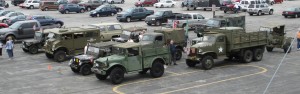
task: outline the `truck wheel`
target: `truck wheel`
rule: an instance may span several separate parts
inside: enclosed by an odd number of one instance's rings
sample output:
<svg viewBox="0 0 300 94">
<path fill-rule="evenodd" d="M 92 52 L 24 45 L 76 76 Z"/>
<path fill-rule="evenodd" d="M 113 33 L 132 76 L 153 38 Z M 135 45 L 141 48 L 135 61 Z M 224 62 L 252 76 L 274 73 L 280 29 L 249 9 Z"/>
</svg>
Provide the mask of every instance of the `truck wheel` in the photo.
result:
<svg viewBox="0 0 300 94">
<path fill-rule="evenodd" d="M 33 7 L 31 4 L 30 9 L 34 9 L 34 5 Z"/>
<path fill-rule="evenodd" d="M 114 84 L 118 84 L 122 83 L 122 82 L 124 79 L 124 73 L 125 73 L 121 68 L 117 67 L 116 67 L 111 71 L 110 76 L 111 82 Z"/>
<path fill-rule="evenodd" d="M 91 11 L 91 7 L 87 7 L 86 9 L 87 11 Z"/>
<path fill-rule="evenodd" d="M 31 45 L 29 48 L 29 53 L 34 54 L 38 53 L 38 47 L 34 45 Z"/>
<path fill-rule="evenodd" d="M 158 60 L 155 60 L 152 65 L 151 70 L 150 68 L 150 73 L 153 78 L 161 77 L 164 73 L 164 67 L 162 63 Z"/>
<path fill-rule="evenodd" d="M 107 75 L 95 74 L 96 78 L 100 80 L 106 80 L 107 79 Z"/>
<path fill-rule="evenodd" d="M 79 70 L 74 68 L 71 68 L 71 70 L 75 73 L 79 73 Z"/>
<path fill-rule="evenodd" d="M 270 10 L 269 13 L 269 15 L 272 15 L 273 14 L 273 10 Z"/>
<path fill-rule="evenodd" d="M 195 10 L 196 10 L 196 7 L 192 8 Z"/>
<path fill-rule="evenodd" d="M 202 68 L 206 70 L 210 70 L 214 65 L 214 61 L 212 57 L 210 56 L 206 56 L 201 60 Z"/>
<path fill-rule="evenodd" d="M 244 52 L 242 56 L 242 60 L 241 58 L 242 62 L 246 63 L 250 63 L 252 61 L 253 57 L 253 52 L 251 50 L 248 50 L 244 51 Z"/>
<path fill-rule="evenodd" d="M 155 25 L 160 26 L 161 24 L 161 23 L 158 19 L 155 24 Z"/>
<path fill-rule="evenodd" d="M 291 51 L 291 47 L 289 50 L 289 46 L 291 45 L 287 44 L 283 46 L 283 49 L 285 53 L 290 53 Z"/>
<path fill-rule="evenodd" d="M 21 49 L 25 52 L 28 52 L 28 50 L 23 48 Z"/>
<path fill-rule="evenodd" d="M 147 25 L 151 26 L 153 24 L 147 23 Z"/>
<path fill-rule="evenodd" d="M 255 61 L 261 61 L 263 57 L 263 49 L 259 48 L 258 48 L 254 50 L 254 54 L 253 59 Z"/>
<path fill-rule="evenodd" d="M 80 69 L 80 73 L 83 75 L 88 75 L 92 73 L 91 70 L 91 68 L 92 66 L 88 64 L 85 64 L 81 66 Z"/>
<path fill-rule="evenodd" d="M 62 62 L 66 60 L 66 53 L 64 51 L 60 50 L 54 53 L 54 60 L 58 62 Z"/>
<path fill-rule="evenodd" d="M 45 54 L 48 59 L 52 59 L 53 57 L 53 55 L 48 53 L 45 53 Z"/>
<path fill-rule="evenodd" d="M 48 11 L 48 7 L 47 6 L 44 10 L 44 11 Z"/>
<path fill-rule="evenodd" d="M 65 10 L 65 12 L 63 13 L 68 14 L 69 12 L 69 10 Z"/>
<path fill-rule="evenodd" d="M 248 14 L 251 16 L 254 14 L 250 13 Z"/>
<path fill-rule="evenodd" d="M 171 8 L 172 6 L 172 8 L 176 6 L 173 4 L 172 4 Z"/>
<path fill-rule="evenodd" d="M 262 12 L 260 11 L 258 11 L 257 16 L 263 15 L 262 14 Z"/>
<path fill-rule="evenodd" d="M 164 6 L 165 5 L 161 5 L 160 8 L 163 8 Z"/>
<path fill-rule="evenodd" d="M 266 47 L 266 49 L 268 52 L 272 52 L 273 51 L 273 47 Z"/>
<path fill-rule="evenodd" d="M 195 67 L 196 64 L 197 63 L 187 59 L 186 62 L 187 66 L 190 67 Z"/>
<path fill-rule="evenodd" d="M 294 14 L 296 15 L 293 17 L 298 18 L 298 14 Z"/>
<path fill-rule="evenodd" d="M 182 56 L 182 51 L 181 50 L 177 48 L 176 51 L 175 55 L 176 53 L 176 60 L 180 60 Z"/>
<path fill-rule="evenodd" d="M 86 10 L 82 9 L 81 8 L 80 13 L 84 13 L 85 11 Z"/>
<path fill-rule="evenodd" d="M 129 17 L 127 17 L 126 20 L 127 22 L 131 22 L 131 18 Z"/>
</svg>

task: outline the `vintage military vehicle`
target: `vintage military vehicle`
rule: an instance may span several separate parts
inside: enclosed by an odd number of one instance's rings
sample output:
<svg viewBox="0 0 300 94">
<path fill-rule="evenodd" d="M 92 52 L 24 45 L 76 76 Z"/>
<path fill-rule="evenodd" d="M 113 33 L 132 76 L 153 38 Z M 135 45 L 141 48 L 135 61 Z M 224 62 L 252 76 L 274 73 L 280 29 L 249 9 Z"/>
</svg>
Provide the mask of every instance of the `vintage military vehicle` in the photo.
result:
<svg viewBox="0 0 300 94">
<path fill-rule="evenodd" d="M 293 38 L 291 37 L 287 37 L 286 34 L 285 29 L 284 31 L 285 25 L 277 25 L 275 26 L 266 26 L 260 27 L 260 31 L 267 31 L 268 33 L 268 44 L 266 45 L 266 49 L 268 52 L 272 52 L 273 50 L 273 48 L 281 48 L 283 49 L 286 54 L 286 52 L 290 53 L 292 47 L 290 47 L 291 43 L 293 40 Z"/>
<path fill-rule="evenodd" d="M 22 41 L 22 45 L 21 48 L 22 48 L 24 52 L 28 52 L 32 54 L 34 54 L 38 53 L 39 50 L 43 48 L 45 42 L 50 31 L 50 30 L 45 29 L 45 30 L 40 31 L 36 31 L 34 37 L 34 39 L 26 40 Z"/>
<path fill-rule="evenodd" d="M 149 69 L 150 71 L 151 76 L 155 78 L 160 77 L 164 74 L 164 64 L 166 64 L 170 62 L 170 54 L 169 47 L 163 47 L 162 48 L 163 44 L 155 46 L 148 46 L 151 45 L 150 43 L 145 41 L 138 42 L 140 43 L 129 42 L 113 45 L 112 50 L 113 55 L 105 57 L 101 57 L 98 59 L 94 60 L 94 65 L 92 69 L 96 76 L 99 80 L 104 80 L 109 76 L 112 83 L 115 84 L 119 84 L 123 81 L 124 77 L 124 73 L 134 73 L 138 72 L 142 74 L 146 73 Z"/>
<path fill-rule="evenodd" d="M 239 60 L 242 62 L 248 63 L 252 61 L 252 60 L 257 61 L 263 60 L 262 59 L 265 46 L 267 43 L 267 32 L 262 31 L 258 32 L 256 32 L 246 33 L 243 28 L 237 27 L 224 27 L 217 29 L 213 29 L 202 32 L 200 36 L 201 40 L 197 41 L 195 44 L 195 41 L 191 47 L 190 46 L 190 51 L 186 60 L 186 62 L 187 66 L 192 67 L 193 67 L 197 64 L 201 63 L 203 68 L 207 70 L 212 68 L 214 65 L 214 59 L 218 59 L 226 56 L 230 59 L 234 58 Z"/>
<path fill-rule="evenodd" d="M 120 24 L 92 24 L 94 25 L 79 27 L 74 27 L 55 29 L 51 29 L 51 31 L 48 35 L 48 39 L 45 44 L 44 48 L 46 53 L 45 53 L 48 58 L 54 58 L 55 61 L 60 62 L 67 60 L 67 56 L 71 56 L 75 55 L 82 54 L 84 50 L 83 50 L 85 46 L 88 42 L 88 40 L 92 39 L 96 40 L 92 42 L 109 41 L 114 37 L 118 37 L 121 33 L 122 28 Z"/>
<path fill-rule="evenodd" d="M 182 56 L 182 52 L 184 48 L 187 44 L 186 43 L 186 39 L 185 30 L 182 28 L 178 28 L 174 29 L 170 28 L 166 28 L 168 29 L 154 30 L 154 33 L 145 33 L 141 41 L 146 41 L 151 43 L 151 46 L 155 47 L 160 46 L 158 47 L 163 47 L 165 45 L 169 44 L 169 41 L 172 40 L 173 40 L 175 45 L 176 45 L 176 60 L 180 60 Z"/>
<path fill-rule="evenodd" d="M 83 75 L 88 75 L 92 73 L 91 69 L 94 63 L 93 61 L 98 58 L 101 57 L 103 57 L 111 55 L 112 44 L 113 45 L 118 44 L 118 42 L 108 41 L 108 42 L 90 43 L 86 46 L 85 53 L 82 55 L 80 55 L 74 56 L 74 58 L 70 60 L 69 65 L 74 73 L 81 73 Z"/>
<path fill-rule="evenodd" d="M 120 37 L 114 38 L 111 40 L 118 42 L 122 42 L 122 43 L 126 42 L 130 39 L 131 39 L 135 42 L 139 42 L 139 37 L 137 36 L 141 35 L 139 34 L 145 31 L 147 31 L 147 28 L 141 27 L 128 27 L 130 28 L 126 28 L 122 31 L 122 35 L 121 33 Z"/>
</svg>

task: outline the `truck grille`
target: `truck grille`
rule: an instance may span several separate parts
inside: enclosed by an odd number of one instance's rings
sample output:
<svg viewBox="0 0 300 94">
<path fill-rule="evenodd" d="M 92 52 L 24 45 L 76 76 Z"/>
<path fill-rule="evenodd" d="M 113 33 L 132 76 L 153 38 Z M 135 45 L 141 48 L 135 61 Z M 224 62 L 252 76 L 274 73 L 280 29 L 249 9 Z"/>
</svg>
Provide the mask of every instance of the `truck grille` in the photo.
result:
<svg viewBox="0 0 300 94">
<path fill-rule="evenodd" d="M 195 56 L 197 52 L 197 49 L 195 48 L 190 48 L 190 51 L 189 56 Z"/>
</svg>

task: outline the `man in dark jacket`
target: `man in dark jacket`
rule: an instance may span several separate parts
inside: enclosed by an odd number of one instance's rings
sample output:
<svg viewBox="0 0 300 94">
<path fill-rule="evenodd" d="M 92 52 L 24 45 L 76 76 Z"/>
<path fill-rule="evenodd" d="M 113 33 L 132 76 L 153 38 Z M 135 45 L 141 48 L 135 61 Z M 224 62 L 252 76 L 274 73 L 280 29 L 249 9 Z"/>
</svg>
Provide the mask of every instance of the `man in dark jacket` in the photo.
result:
<svg viewBox="0 0 300 94">
<path fill-rule="evenodd" d="M 171 64 L 172 66 L 172 62 L 174 65 L 178 65 L 176 63 L 176 48 L 174 44 L 174 41 L 172 40 L 170 40 L 170 45 L 169 43 L 171 55 L 172 57 L 170 66 Z"/>
</svg>

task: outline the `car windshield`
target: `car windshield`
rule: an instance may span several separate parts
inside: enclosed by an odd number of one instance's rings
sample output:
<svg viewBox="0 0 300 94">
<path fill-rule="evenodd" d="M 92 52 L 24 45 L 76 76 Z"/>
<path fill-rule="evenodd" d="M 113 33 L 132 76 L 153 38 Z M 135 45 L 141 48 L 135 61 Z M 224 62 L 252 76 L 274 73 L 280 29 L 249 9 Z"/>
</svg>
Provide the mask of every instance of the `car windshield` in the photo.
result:
<svg viewBox="0 0 300 94">
<path fill-rule="evenodd" d="M 95 10 L 99 11 L 100 10 L 104 7 L 107 7 L 105 6 L 100 6 L 95 9 Z"/>
<path fill-rule="evenodd" d="M 35 34 L 34 38 L 37 39 L 42 39 L 43 35 L 43 33 L 41 32 L 35 32 Z"/>
<path fill-rule="evenodd" d="M 215 27 L 219 26 L 219 21 L 215 20 L 208 20 L 206 23 L 207 26 Z"/>
<path fill-rule="evenodd" d="M 142 40 L 143 41 L 153 41 L 154 40 L 154 36 L 150 35 L 143 35 Z"/>
<path fill-rule="evenodd" d="M 285 10 L 287 11 L 295 11 L 295 8 L 289 8 L 287 9 Z"/>
<path fill-rule="evenodd" d="M 9 28 L 14 29 L 18 29 L 21 24 L 18 22 L 15 23 L 10 26 L 9 27 Z"/>
<path fill-rule="evenodd" d="M 155 12 L 154 15 L 160 16 L 163 15 L 164 12 L 162 11 L 157 11 L 159 12 Z"/>
<path fill-rule="evenodd" d="M 114 54 L 121 55 L 125 55 L 126 51 L 127 50 L 123 48 L 113 47 L 112 50 L 113 55 Z"/>
</svg>

